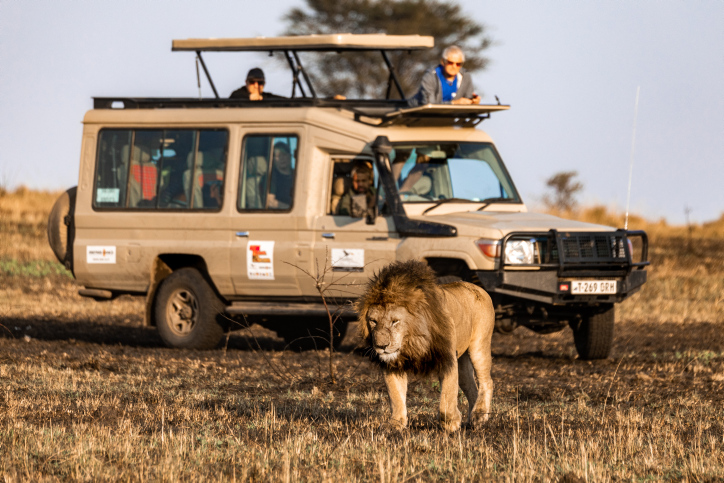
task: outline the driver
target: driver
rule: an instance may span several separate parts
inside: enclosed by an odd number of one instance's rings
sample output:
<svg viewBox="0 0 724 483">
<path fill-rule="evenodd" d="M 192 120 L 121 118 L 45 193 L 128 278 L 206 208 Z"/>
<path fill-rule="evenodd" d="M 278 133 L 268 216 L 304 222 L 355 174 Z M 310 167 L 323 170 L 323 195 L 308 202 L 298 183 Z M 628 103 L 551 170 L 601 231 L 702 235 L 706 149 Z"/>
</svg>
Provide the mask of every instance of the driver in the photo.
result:
<svg viewBox="0 0 724 483">
<path fill-rule="evenodd" d="M 376 192 L 373 185 L 374 177 L 372 168 L 368 162 L 364 161 L 358 161 L 353 168 L 350 176 L 352 181 L 350 188 L 342 197 L 339 202 L 337 209 L 337 215 L 350 216 L 357 218 L 364 217 L 368 212 L 368 208 L 374 206 L 376 196 Z"/>
<path fill-rule="evenodd" d="M 429 167 L 431 149 L 427 148 L 417 148 L 416 151 L 417 156 L 415 162 L 415 166 L 410 171 L 400 186 L 400 193 L 407 192 L 420 191 L 414 189 L 415 185 L 420 181 L 426 171 Z"/>
</svg>

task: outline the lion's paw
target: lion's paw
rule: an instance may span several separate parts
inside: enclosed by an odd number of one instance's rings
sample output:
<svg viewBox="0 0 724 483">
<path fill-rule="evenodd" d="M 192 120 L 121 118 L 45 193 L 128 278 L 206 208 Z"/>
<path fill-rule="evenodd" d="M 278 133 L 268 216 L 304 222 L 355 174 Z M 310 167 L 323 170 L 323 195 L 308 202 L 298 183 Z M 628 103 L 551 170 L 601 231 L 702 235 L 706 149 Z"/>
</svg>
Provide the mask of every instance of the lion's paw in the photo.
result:
<svg viewBox="0 0 724 483">
<path fill-rule="evenodd" d="M 489 418 L 489 413 L 481 411 L 471 413 L 470 421 L 470 425 L 474 428 L 479 428 L 483 426 L 487 422 Z"/>
<path fill-rule="evenodd" d="M 385 423 L 383 424 L 382 429 L 391 432 L 401 432 L 405 430 L 407 426 L 407 421 L 399 419 L 390 419 Z"/>
<path fill-rule="evenodd" d="M 458 413 L 457 417 L 446 417 L 443 415 L 441 415 L 440 422 L 444 430 L 448 432 L 454 432 L 460 430 L 461 426 L 461 418 Z"/>
</svg>

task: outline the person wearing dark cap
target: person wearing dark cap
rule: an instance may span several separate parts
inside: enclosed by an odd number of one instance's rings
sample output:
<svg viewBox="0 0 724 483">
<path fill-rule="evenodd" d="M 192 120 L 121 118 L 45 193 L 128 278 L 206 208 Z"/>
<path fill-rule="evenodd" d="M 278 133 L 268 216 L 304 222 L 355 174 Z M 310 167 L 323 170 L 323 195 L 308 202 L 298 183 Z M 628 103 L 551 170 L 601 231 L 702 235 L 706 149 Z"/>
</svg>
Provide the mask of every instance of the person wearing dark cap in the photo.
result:
<svg viewBox="0 0 724 483">
<path fill-rule="evenodd" d="M 281 97 L 268 92 L 264 92 L 265 79 L 264 72 L 259 68 L 253 68 L 248 72 L 245 84 L 246 85 L 232 92 L 229 98 L 236 99 L 241 99 L 254 101 L 272 98 L 279 98 Z"/>
</svg>

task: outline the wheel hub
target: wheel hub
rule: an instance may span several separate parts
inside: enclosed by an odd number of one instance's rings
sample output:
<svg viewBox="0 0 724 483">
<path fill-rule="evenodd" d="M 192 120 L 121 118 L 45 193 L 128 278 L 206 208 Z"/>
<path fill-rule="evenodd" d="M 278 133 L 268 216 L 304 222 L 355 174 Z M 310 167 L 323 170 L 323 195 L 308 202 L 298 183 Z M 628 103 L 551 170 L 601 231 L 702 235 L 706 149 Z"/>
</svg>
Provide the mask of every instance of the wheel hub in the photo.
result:
<svg viewBox="0 0 724 483">
<path fill-rule="evenodd" d="M 177 335 L 187 335 L 192 331 L 198 320 L 198 301 L 195 295 L 187 289 L 178 289 L 169 298 L 167 306 L 167 319 L 170 323 L 170 330 Z"/>
</svg>

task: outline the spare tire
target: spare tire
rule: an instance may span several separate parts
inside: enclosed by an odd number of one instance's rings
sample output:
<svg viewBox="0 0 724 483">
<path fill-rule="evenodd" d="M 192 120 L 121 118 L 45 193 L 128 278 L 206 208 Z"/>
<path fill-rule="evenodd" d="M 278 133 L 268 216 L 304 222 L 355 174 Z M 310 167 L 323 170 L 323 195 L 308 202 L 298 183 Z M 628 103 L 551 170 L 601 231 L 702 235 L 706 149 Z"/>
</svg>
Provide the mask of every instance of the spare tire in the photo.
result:
<svg viewBox="0 0 724 483">
<path fill-rule="evenodd" d="M 72 250 L 75 231 L 74 226 L 74 216 L 77 187 L 73 187 L 64 192 L 56 201 L 49 215 L 47 229 L 48 239 L 50 246 L 58 260 L 68 269 L 72 271 L 73 258 L 72 254 Z"/>
</svg>

